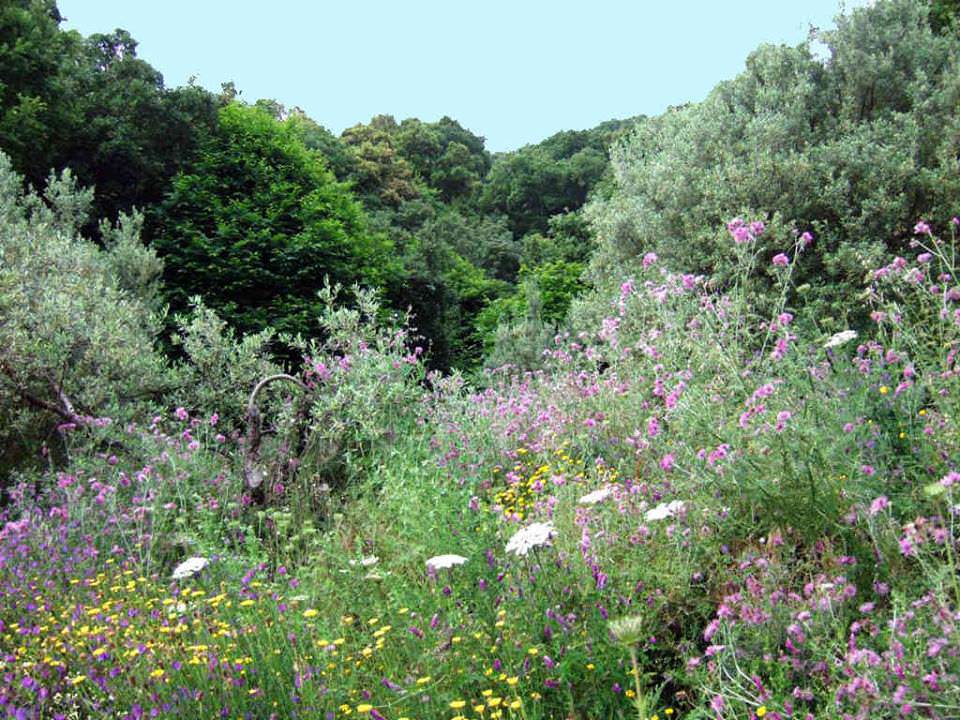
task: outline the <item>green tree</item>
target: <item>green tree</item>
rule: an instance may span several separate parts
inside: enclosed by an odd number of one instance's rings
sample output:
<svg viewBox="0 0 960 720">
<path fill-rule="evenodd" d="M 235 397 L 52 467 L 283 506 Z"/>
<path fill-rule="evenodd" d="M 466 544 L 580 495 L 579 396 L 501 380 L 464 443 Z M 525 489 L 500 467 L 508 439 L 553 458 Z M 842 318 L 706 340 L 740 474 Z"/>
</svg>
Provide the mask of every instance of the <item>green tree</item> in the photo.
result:
<svg viewBox="0 0 960 720">
<path fill-rule="evenodd" d="M 196 147 L 197 137 L 216 124 L 215 98 L 204 90 L 191 86 L 170 90 L 164 88 L 161 74 L 137 56 L 137 42 L 123 29 L 84 38 L 77 33 L 60 30 L 61 17 L 54 3 L 41 0 L 16 0 L 0 5 L 0 145 L 12 158 L 14 166 L 32 185 L 41 186 L 51 168 L 60 171 L 68 166 L 81 184 L 96 187 L 91 217 L 115 220 L 119 213 L 150 206 L 161 199 L 173 174 Z"/>
<path fill-rule="evenodd" d="M 510 229 L 519 237 L 531 232 L 546 233 L 551 216 L 577 210 L 585 203 L 590 193 L 609 170 L 608 149 L 611 143 L 637 121 L 610 121 L 589 131 L 567 131 L 559 133 L 536 145 L 527 146 L 517 151 L 497 156 L 483 186 L 480 204 L 484 211 L 502 214 L 509 218 Z"/>
<path fill-rule="evenodd" d="M 55 165 L 56 148 L 69 131 L 70 125 L 67 115 L 67 91 L 59 81 L 64 64 L 78 57 L 82 40 L 78 34 L 60 32 L 59 25 L 62 19 L 54 0 L 10 0 L 0 4 L 0 146 L 10 157 L 14 166 L 35 186 L 41 187 L 51 167 Z"/>
<path fill-rule="evenodd" d="M 396 271 L 388 240 L 368 232 L 363 212 L 344 185 L 337 182 L 318 155 L 305 147 L 296 127 L 277 121 L 265 110 L 233 103 L 220 110 L 218 131 L 203 141 L 198 154 L 174 180 L 171 191 L 159 212 L 160 233 L 155 246 L 165 261 L 168 296 L 175 309 L 187 309 L 191 297 L 198 295 L 227 322 L 244 332 L 257 332 L 269 326 L 286 333 L 317 334 L 316 318 L 322 307 L 316 295 L 327 276 L 334 282 L 382 287 Z"/>
<path fill-rule="evenodd" d="M 600 244 L 591 269 L 595 282 L 621 276 L 648 251 L 655 251 L 679 269 L 709 272 L 722 280 L 731 270 L 726 222 L 736 216 L 766 221 L 769 227 L 759 243 L 766 259 L 793 248 L 794 232 L 812 231 L 816 242 L 802 254 L 794 275 L 798 285 L 809 283 L 813 291 L 804 296 L 813 316 L 841 321 L 865 275 L 887 251 L 903 251 L 918 219 L 947 222 L 960 204 L 960 112 L 960 39 L 934 33 L 927 22 L 927 4 L 913 0 L 885 0 L 838 18 L 836 29 L 816 34 L 830 53 L 824 60 L 812 54 L 807 44 L 796 47 L 762 46 L 749 57 L 743 74 L 717 86 L 703 102 L 672 110 L 638 127 L 614 152 L 615 189 L 608 197 L 594 203 L 589 212 Z"/>
</svg>

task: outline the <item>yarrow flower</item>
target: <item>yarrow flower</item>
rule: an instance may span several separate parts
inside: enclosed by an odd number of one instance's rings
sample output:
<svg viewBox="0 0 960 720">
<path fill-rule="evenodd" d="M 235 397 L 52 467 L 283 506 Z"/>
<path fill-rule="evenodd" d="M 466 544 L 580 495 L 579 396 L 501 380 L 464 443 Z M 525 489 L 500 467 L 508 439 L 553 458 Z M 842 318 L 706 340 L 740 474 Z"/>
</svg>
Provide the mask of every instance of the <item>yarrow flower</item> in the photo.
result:
<svg viewBox="0 0 960 720">
<path fill-rule="evenodd" d="M 363 557 L 359 562 L 355 560 L 349 560 L 349 565 L 354 566 L 359 565 L 363 567 L 370 567 L 377 564 L 379 562 L 379 558 L 376 556 L 370 556 L 366 557 Z"/>
<path fill-rule="evenodd" d="M 427 567 L 435 570 L 448 569 L 458 565 L 461 565 L 467 562 L 467 558 L 456 554 L 445 554 L 429 558 L 426 562 Z"/>
<path fill-rule="evenodd" d="M 823 346 L 825 349 L 837 347 L 841 346 L 854 339 L 858 336 L 857 332 L 853 330 L 847 330 L 835 334 L 829 338 Z"/>
<path fill-rule="evenodd" d="M 508 542 L 505 549 L 507 553 L 513 553 L 519 556 L 526 556 L 531 549 L 549 544 L 550 539 L 555 533 L 552 523 L 534 523 L 521 529 L 512 536 Z"/>
<path fill-rule="evenodd" d="M 645 519 L 648 521 L 656 521 L 665 519 L 677 515 L 685 509 L 685 502 L 678 500 L 667 503 L 662 503 L 645 513 Z"/>
<path fill-rule="evenodd" d="M 175 580 L 187 579 L 196 575 L 200 572 L 209 564 L 209 560 L 205 558 L 196 556 L 189 558 L 178 565 L 174 570 L 171 577 Z"/>
<path fill-rule="evenodd" d="M 579 504 L 584 505 L 593 505 L 604 501 L 612 494 L 612 490 L 608 487 L 604 487 L 582 496 L 578 501 Z"/>
</svg>

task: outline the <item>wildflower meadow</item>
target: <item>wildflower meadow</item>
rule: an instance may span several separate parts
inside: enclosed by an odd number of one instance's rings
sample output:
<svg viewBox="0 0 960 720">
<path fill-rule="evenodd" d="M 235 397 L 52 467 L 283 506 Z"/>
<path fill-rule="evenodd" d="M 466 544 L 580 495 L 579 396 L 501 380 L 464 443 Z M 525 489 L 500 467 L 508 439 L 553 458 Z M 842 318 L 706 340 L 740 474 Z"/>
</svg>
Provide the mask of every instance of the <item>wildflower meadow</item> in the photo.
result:
<svg viewBox="0 0 960 720">
<path fill-rule="evenodd" d="M 68 458 L 22 475 L 11 491 L 0 539 L 0 701 L 8 717 L 441 718 L 688 718 L 951 717 L 960 713 L 957 549 L 957 359 L 960 348 L 960 292 L 954 291 L 956 218 L 940 234 L 918 221 L 910 253 L 871 270 L 862 299 L 875 324 L 868 333 L 809 334 L 798 328 L 783 304 L 751 309 L 744 285 L 715 290 L 707 277 L 674 274 L 650 256 L 641 275 L 624 280 L 595 331 L 557 335 L 540 372 L 496 370 L 481 387 L 423 371 L 418 354 L 404 350 L 403 329 L 380 327 L 376 313 L 330 309 L 331 342 L 307 351 L 297 381 L 274 398 L 275 430 L 258 461 L 266 477 L 266 499 L 256 502 L 242 470 L 248 436 L 216 415 L 182 407 L 120 426 L 109 417 L 60 424 Z M 297 436 L 297 407 L 306 393 L 314 423 L 344 396 L 361 404 L 351 425 L 311 428 L 295 468 L 284 448 Z M 729 225 L 730 251 L 752 266 L 764 224 L 734 220 Z M 798 237 L 785 262 L 769 261 L 775 280 L 784 290 L 810 236 Z M 337 463 L 317 448 L 323 442 L 338 442 Z"/>
<path fill-rule="evenodd" d="M 60 29 L 56 2 L 18 0 L 0 11 L 0 717 L 16 720 L 147 720 L 883 720 L 960 718 L 960 17 L 955 3 L 897 0 L 862 3 L 798 47 L 764 45 L 748 57 L 745 70 L 697 103 L 492 156 L 477 137 L 446 116 L 436 124 L 378 116 L 335 137 L 300 111 L 266 99 L 248 106 L 230 81 L 217 96 L 193 84 L 171 91 L 124 31 L 88 37 Z"/>
</svg>

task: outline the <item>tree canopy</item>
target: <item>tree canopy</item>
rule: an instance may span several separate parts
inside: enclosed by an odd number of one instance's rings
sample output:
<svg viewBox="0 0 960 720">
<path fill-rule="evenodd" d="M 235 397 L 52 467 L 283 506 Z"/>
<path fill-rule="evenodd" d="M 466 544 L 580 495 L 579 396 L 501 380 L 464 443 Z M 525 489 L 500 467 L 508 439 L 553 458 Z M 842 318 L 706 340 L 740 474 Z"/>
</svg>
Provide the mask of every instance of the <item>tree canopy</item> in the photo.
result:
<svg viewBox="0 0 960 720">
<path fill-rule="evenodd" d="M 314 335 L 321 306 L 316 295 L 327 277 L 334 282 L 382 287 L 396 271 L 387 238 L 368 232 L 362 208 L 327 168 L 319 155 L 305 147 L 297 127 L 276 121 L 267 111 L 235 102 L 220 110 L 217 130 L 202 141 L 197 155 L 183 166 L 160 209 L 156 248 L 165 261 L 168 295 L 174 308 L 186 308 L 192 295 L 203 295 L 208 305 L 240 331 L 258 331 L 269 325 L 284 333 Z"/>
</svg>

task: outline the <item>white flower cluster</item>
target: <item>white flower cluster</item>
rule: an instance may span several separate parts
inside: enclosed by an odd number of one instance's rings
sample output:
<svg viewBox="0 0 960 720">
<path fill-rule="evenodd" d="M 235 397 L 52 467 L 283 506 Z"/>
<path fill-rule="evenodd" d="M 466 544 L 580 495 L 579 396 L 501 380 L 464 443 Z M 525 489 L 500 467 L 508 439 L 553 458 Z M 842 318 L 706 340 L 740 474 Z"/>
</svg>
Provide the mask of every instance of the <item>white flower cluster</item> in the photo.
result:
<svg viewBox="0 0 960 720">
<path fill-rule="evenodd" d="M 613 492 L 611 488 L 608 486 L 603 488 L 596 490 L 581 497 L 578 501 L 579 504 L 584 505 L 594 505 L 602 502 L 608 498 Z"/>
<path fill-rule="evenodd" d="M 348 561 L 351 566 L 357 566 L 358 564 L 362 567 L 370 567 L 377 564 L 379 562 L 379 558 L 376 556 L 369 556 L 367 557 L 363 557 L 359 562 L 355 560 L 350 560 Z"/>
<path fill-rule="evenodd" d="M 174 570 L 171 577 L 175 580 L 183 580 L 195 576 L 205 568 L 209 563 L 208 559 L 196 556 L 189 558 L 178 565 Z"/>
<path fill-rule="evenodd" d="M 823 346 L 826 349 L 837 347 L 841 346 L 854 339 L 858 336 L 857 332 L 853 330 L 847 330 L 835 334 L 830 337 Z"/>
<path fill-rule="evenodd" d="M 429 558 L 426 562 L 427 567 L 435 570 L 448 569 L 458 565 L 461 565 L 467 562 L 467 558 L 456 554 L 445 554 Z"/>
<path fill-rule="evenodd" d="M 645 513 L 645 519 L 648 521 L 659 521 L 677 515 L 685 509 L 684 501 L 676 500 L 669 503 L 662 503 Z"/>
<path fill-rule="evenodd" d="M 552 523 L 534 523 L 519 530 L 511 537 L 506 546 L 506 552 L 515 554 L 519 556 L 526 556 L 531 549 L 549 544 L 550 539 L 555 533 Z"/>
</svg>

